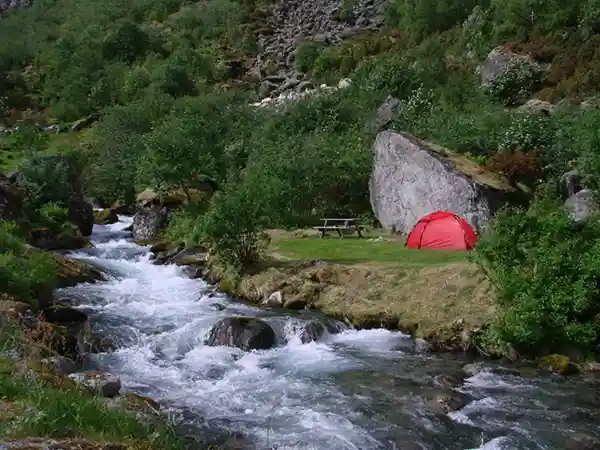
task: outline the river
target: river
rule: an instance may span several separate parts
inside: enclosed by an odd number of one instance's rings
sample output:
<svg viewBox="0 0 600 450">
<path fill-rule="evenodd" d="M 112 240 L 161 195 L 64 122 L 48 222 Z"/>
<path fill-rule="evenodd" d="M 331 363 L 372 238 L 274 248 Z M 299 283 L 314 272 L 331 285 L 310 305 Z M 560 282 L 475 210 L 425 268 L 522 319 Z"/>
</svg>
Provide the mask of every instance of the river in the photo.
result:
<svg viewBox="0 0 600 450">
<path fill-rule="evenodd" d="M 183 267 L 152 265 L 148 248 L 135 245 L 126 229 L 132 218 L 121 217 L 117 224 L 94 227 L 94 248 L 70 253 L 70 257 L 88 261 L 105 272 L 109 281 L 59 290 L 58 296 L 76 298 L 80 308 L 89 314 L 96 329 L 113 337 L 120 348 L 112 353 L 95 355 L 97 367 L 120 376 L 125 389 L 151 397 L 166 407 L 187 430 L 212 428 L 243 434 L 246 448 L 253 450 L 278 449 L 352 450 L 475 449 L 566 449 L 575 435 L 600 436 L 600 384 L 578 377 L 543 376 L 532 370 L 503 370 L 493 363 L 455 387 L 468 401 L 458 410 L 442 416 L 433 414 L 427 402 L 440 391 L 440 376 L 458 374 L 467 361 L 456 355 L 415 354 L 409 336 L 385 330 L 346 330 L 303 345 L 298 337 L 302 324 L 319 316 L 267 311 L 228 298 L 203 281 L 188 278 Z M 281 344 L 273 350 L 244 353 L 236 349 L 203 345 L 210 328 L 220 319 L 231 315 L 259 316 L 272 325 Z"/>
</svg>

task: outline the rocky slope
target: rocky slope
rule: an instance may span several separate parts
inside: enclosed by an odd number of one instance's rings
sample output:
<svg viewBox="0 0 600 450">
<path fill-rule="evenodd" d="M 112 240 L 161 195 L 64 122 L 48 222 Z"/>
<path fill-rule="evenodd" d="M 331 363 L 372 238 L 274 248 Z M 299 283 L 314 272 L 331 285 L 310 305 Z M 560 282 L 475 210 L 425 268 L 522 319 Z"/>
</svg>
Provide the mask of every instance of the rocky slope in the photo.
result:
<svg viewBox="0 0 600 450">
<path fill-rule="evenodd" d="M 305 74 L 298 70 L 295 63 L 299 44 L 306 41 L 311 41 L 325 45 L 336 45 L 357 35 L 375 31 L 383 24 L 385 7 L 388 0 L 318 0 L 311 2 L 303 0 L 281 0 L 274 7 L 266 30 L 260 33 L 258 39 L 259 51 L 250 72 L 251 76 L 261 81 L 261 97 L 278 95 L 286 91 L 297 89 L 301 91 L 311 87 Z"/>
</svg>

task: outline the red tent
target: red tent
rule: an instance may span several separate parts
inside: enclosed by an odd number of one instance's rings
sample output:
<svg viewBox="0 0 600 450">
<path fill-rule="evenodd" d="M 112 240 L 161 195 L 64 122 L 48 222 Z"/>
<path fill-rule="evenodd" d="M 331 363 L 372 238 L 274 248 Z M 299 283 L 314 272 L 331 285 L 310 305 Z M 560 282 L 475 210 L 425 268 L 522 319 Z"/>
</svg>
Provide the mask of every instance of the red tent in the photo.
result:
<svg viewBox="0 0 600 450">
<path fill-rule="evenodd" d="M 420 249 L 461 250 L 471 250 L 475 245 L 477 241 L 477 236 L 475 232 L 468 222 L 454 213 L 446 211 L 437 211 L 421 218 L 414 227 L 404 245 L 409 248 Z"/>
</svg>

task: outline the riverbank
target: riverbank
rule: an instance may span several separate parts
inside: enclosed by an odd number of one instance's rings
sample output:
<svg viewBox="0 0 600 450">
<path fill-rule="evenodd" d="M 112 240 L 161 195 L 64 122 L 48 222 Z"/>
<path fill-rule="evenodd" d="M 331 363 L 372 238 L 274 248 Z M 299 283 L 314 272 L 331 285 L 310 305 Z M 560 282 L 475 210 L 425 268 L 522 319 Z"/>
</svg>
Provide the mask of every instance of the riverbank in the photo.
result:
<svg viewBox="0 0 600 450">
<path fill-rule="evenodd" d="M 468 261 L 465 253 L 406 250 L 401 239 L 374 233 L 363 239 L 347 238 L 340 240 L 336 238 L 320 239 L 311 231 L 286 232 L 272 229 L 270 246 L 261 263 L 248 270 L 238 280 L 230 275 L 218 262 L 212 261 L 208 264 L 207 276 L 214 282 L 218 282 L 221 290 L 254 303 L 293 309 L 315 309 L 359 329 L 380 328 L 402 331 L 425 340 L 435 350 L 471 350 L 488 354 L 488 349 L 482 349 L 477 341 L 481 331 L 494 320 L 496 310 L 491 286 L 476 266 Z"/>
</svg>

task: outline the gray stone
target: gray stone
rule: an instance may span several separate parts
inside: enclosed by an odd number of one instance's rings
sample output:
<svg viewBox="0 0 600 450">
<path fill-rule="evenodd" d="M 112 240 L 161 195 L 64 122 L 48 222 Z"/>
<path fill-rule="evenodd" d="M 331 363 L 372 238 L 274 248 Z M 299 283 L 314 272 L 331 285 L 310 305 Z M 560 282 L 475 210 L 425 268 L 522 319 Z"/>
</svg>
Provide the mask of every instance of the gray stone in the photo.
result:
<svg viewBox="0 0 600 450">
<path fill-rule="evenodd" d="M 584 189 L 569 197 L 565 202 L 565 206 L 569 213 L 569 216 L 576 222 L 582 222 L 591 214 L 595 211 L 597 207 L 593 191 L 589 189 Z"/>
<path fill-rule="evenodd" d="M 398 110 L 401 106 L 401 102 L 396 97 L 388 96 L 376 111 L 375 116 L 371 121 L 368 126 L 368 130 L 373 133 L 378 132 L 388 127 L 392 121 Z"/>
<path fill-rule="evenodd" d="M 111 398 L 118 396 L 121 389 L 121 382 L 118 377 L 102 372 L 85 372 L 70 374 L 69 378 L 73 379 L 76 383 L 85 387 L 93 393 L 102 397 Z"/>
<path fill-rule="evenodd" d="M 168 210 L 166 207 L 159 205 L 155 205 L 148 207 L 139 207 L 134 217 L 132 231 L 134 240 L 139 241 L 148 241 L 154 238 L 160 230 L 164 229 L 168 222 Z"/>
<path fill-rule="evenodd" d="M 426 143 L 408 134 L 385 131 L 378 133 L 374 146 L 374 163 L 370 183 L 370 200 L 375 215 L 385 230 L 408 233 L 420 218 L 430 213 L 440 210 L 451 211 L 467 220 L 477 230 L 482 230 L 486 225 L 492 213 L 518 192 L 503 176 L 488 173 L 482 174 L 479 166 L 463 157 L 440 147 Z"/>
<path fill-rule="evenodd" d="M 499 46 L 491 50 L 486 59 L 478 69 L 481 80 L 481 85 L 484 86 L 490 84 L 497 76 L 513 67 L 513 65 L 520 63 L 527 64 L 537 68 L 537 65 L 530 56 L 517 54 L 504 46 Z"/>
<path fill-rule="evenodd" d="M 206 342 L 207 346 L 223 346 L 236 347 L 246 351 L 252 350 L 269 349 L 276 345 L 276 337 L 272 328 L 265 322 L 259 319 L 248 317 L 229 317 L 219 321 L 218 323 L 214 325 Z"/>
<path fill-rule="evenodd" d="M 324 334 L 326 329 L 324 325 L 316 321 L 312 321 L 305 325 L 300 335 L 300 339 L 303 344 L 306 344 L 312 342 L 317 341 L 322 338 Z"/>
<path fill-rule="evenodd" d="M 583 189 L 584 187 L 581 176 L 577 170 L 572 170 L 565 173 L 561 176 L 561 180 L 563 188 L 563 195 L 568 198 L 574 195 Z"/>
<path fill-rule="evenodd" d="M 265 301 L 265 305 L 272 307 L 279 307 L 283 306 L 283 296 L 281 292 L 282 291 L 276 291 L 271 294 L 268 297 Z"/>
<path fill-rule="evenodd" d="M 78 370 L 78 366 L 75 361 L 69 358 L 59 356 L 43 359 L 41 362 L 55 372 L 62 375 L 68 375 L 73 373 Z"/>
<path fill-rule="evenodd" d="M 524 112 L 532 114 L 542 114 L 549 115 L 553 113 L 557 110 L 557 106 L 545 101 L 537 99 L 529 99 L 526 103 L 522 105 L 517 108 L 518 111 Z"/>
</svg>

